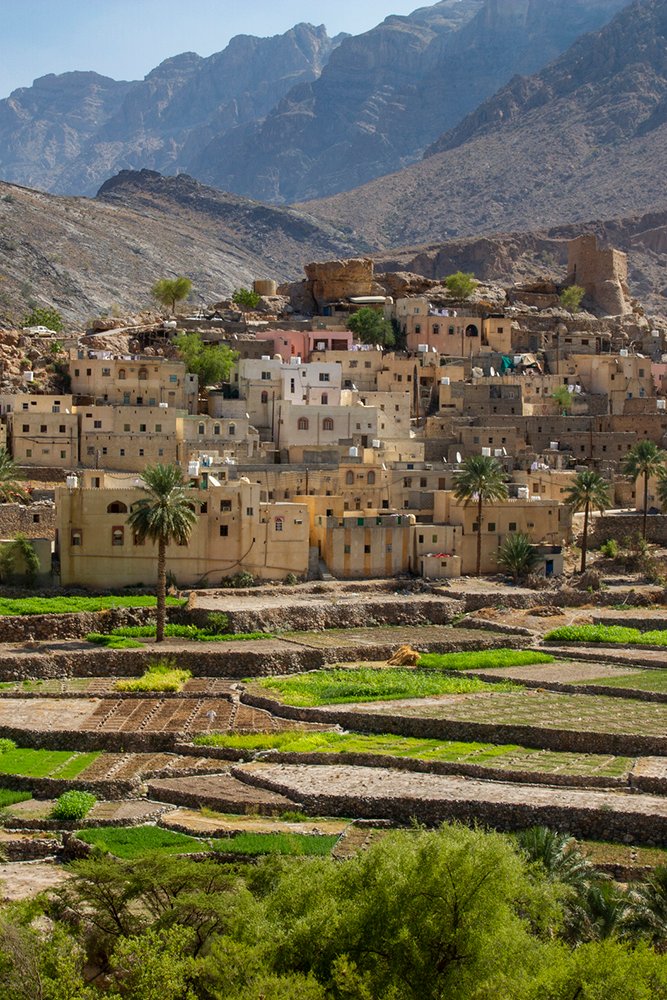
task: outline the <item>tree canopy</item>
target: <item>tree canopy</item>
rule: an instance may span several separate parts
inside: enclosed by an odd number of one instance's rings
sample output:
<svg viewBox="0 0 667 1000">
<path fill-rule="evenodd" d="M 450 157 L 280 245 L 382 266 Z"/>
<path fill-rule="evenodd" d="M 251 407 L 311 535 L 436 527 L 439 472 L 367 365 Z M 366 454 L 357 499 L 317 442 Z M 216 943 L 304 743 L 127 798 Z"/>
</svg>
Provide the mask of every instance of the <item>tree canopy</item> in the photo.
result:
<svg viewBox="0 0 667 1000">
<path fill-rule="evenodd" d="M 151 290 L 151 294 L 162 306 L 171 308 L 172 312 L 175 311 L 177 302 L 184 300 L 188 297 L 192 288 L 192 282 L 183 276 L 173 279 L 162 278 L 158 280 L 153 286 Z"/>
<path fill-rule="evenodd" d="M 24 314 L 22 321 L 22 327 L 28 327 L 43 326 L 56 332 L 62 331 L 64 327 L 62 316 L 55 308 L 35 307 L 28 313 Z"/>
<path fill-rule="evenodd" d="M 464 300 L 470 297 L 477 287 L 479 283 L 474 278 L 474 274 L 459 271 L 445 278 L 444 283 L 452 295 L 458 299 Z"/>
<path fill-rule="evenodd" d="M 460 471 L 455 474 L 453 483 L 455 497 L 467 503 L 476 502 L 478 507 L 477 528 L 477 552 L 476 575 L 481 576 L 481 548 L 483 504 L 505 500 L 508 495 L 506 476 L 500 463 L 493 457 L 483 456 L 471 456 L 462 463 Z"/>
<path fill-rule="evenodd" d="M 566 503 L 572 504 L 575 511 L 584 511 L 584 520 L 581 557 L 581 573 L 585 572 L 587 551 L 589 515 L 591 510 L 597 510 L 603 512 L 610 507 L 612 503 L 609 485 L 597 471 L 586 470 L 577 474 L 572 484 L 565 489 Z"/>
<path fill-rule="evenodd" d="M 199 333 L 182 333 L 175 339 L 174 344 L 183 357 L 188 371 L 198 375 L 200 387 L 216 384 L 228 378 L 231 368 L 238 357 L 238 352 L 233 351 L 225 345 L 204 344 Z"/>
<path fill-rule="evenodd" d="M 381 345 L 385 347 L 394 347 L 395 340 L 393 328 L 390 322 L 384 319 L 384 315 L 369 307 L 363 307 L 349 317 L 347 325 L 348 329 L 354 333 L 361 343 L 373 345 Z"/>
<path fill-rule="evenodd" d="M 623 474 L 634 481 L 643 476 L 643 523 L 642 538 L 646 538 L 648 498 L 648 482 L 650 477 L 659 476 L 665 467 L 667 459 L 667 453 L 654 442 L 649 440 L 639 440 L 626 454 L 621 463 L 621 470 Z"/>
<path fill-rule="evenodd" d="M 235 290 L 232 295 L 232 302 L 235 304 L 240 306 L 244 309 L 254 309 L 258 304 L 261 298 L 260 294 L 252 290 L 241 287 L 236 289 Z"/>
<path fill-rule="evenodd" d="M 528 533 L 519 532 L 508 534 L 498 551 L 498 564 L 512 574 L 514 583 L 518 583 L 519 576 L 529 571 L 537 560 L 537 553 Z"/>
<path fill-rule="evenodd" d="M 579 310 L 580 303 L 585 293 L 585 289 L 577 285 L 572 285 L 564 289 L 560 296 L 560 303 L 562 307 L 573 313 Z"/>
</svg>

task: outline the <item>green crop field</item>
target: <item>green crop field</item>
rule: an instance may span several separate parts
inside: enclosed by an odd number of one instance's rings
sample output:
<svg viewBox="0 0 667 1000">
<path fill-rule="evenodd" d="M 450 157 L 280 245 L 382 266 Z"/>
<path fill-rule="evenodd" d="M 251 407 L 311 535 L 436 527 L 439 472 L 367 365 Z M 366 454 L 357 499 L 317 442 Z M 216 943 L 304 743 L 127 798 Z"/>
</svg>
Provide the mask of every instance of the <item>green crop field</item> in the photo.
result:
<svg viewBox="0 0 667 1000">
<path fill-rule="evenodd" d="M 548 641 L 587 642 L 592 643 L 613 644 L 617 643 L 662 646 L 667 645 L 667 631 L 657 630 L 642 632 L 638 629 L 617 625 L 581 625 L 579 626 L 568 626 L 557 628 L 549 632 L 544 638 Z"/>
<path fill-rule="evenodd" d="M 422 654 L 418 667 L 423 668 L 446 670 L 474 670 L 499 669 L 508 667 L 541 664 L 554 662 L 554 658 L 546 653 L 518 650 L 503 649 L 494 650 L 441 654 Z"/>
<path fill-rule="evenodd" d="M 512 684 L 499 684 L 489 685 L 475 678 L 444 676 L 424 671 L 388 668 L 378 669 L 361 667 L 353 669 L 336 669 L 315 671 L 310 673 L 285 677 L 271 677 L 260 680 L 259 685 L 270 693 L 279 695 L 281 700 L 286 704 L 305 707 L 340 703 L 409 698 L 426 698 L 437 695 L 509 691 L 513 689 Z"/>
<path fill-rule="evenodd" d="M 165 637 L 174 638 L 180 638 L 197 641 L 226 642 L 232 641 L 271 638 L 269 633 L 258 632 L 239 634 L 220 634 L 192 625 L 183 625 L 166 623 L 165 628 Z M 111 638 L 116 637 L 132 639 L 141 638 L 152 638 L 156 636 L 156 626 L 154 622 L 143 626 L 123 626 L 115 628 L 111 634 Z M 90 641 L 100 642 L 102 638 L 109 640 L 109 636 L 98 637 L 96 633 L 85 637 Z"/>
<path fill-rule="evenodd" d="M 390 734 L 368 735 L 320 731 L 315 732 L 294 730 L 277 733 L 261 733 L 245 735 L 210 734 L 196 737 L 194 741 L 197 745 L 223 747 L 247 751 L 249 758 L 253 751 L 274 749 L 284 752 L 315 753 L 351 753 L 382 754 L 428 760 L 476 764 L 485 767 L 553 774 L 597 774 L 614 777 L 625 777 L 634 765 L 634 758 L 562 752 L 550 752 L 517 746 L 410 738 Z"/>
<path fill-rule="evenodd" d="M 124 859 L 136 859 L 154 851 L 170 854 L 190 853 L 210 850 L 209 846 L 204 842 L 192 837 L 155 826 L 139 826 L 128 828 L 108 827 L 84 830 L 77 833 L 77 837 L 89 844 L 98 845 L 104 850 Z"/>
<path fill-rule="evenodd" d="M 620 688 L 650 691 L 660 693 L 667 693 L 667 670 L 636 670 L 631 673 L 616 677 L 605 677 L 588 680 L 582 683 Z"/>
<path fill-rule="evenodd" d="M 156 607 L 157 598 L 152 596 L 121 596 L 87 597 L 82 596 L 45 598 L 35 597 L 18 599 L 0 598 L 0 615 L 21 615 L 92 612 L 108 608 Z M 167 601 L 168 606 L 183 606 L 187 601 L 168 596 Z"/>
<path fill-rule="evenodd" d="M 214 849 L 222 853 L 229 853 L 249 856 L 272 854 L 292 856 L 322 856 L 330 854 L 338 839 L 338 835 L 296 834 L 288 833 L 261 833 L 243 832 L 230 839 L 226 839 L 216 843 Z"/>
<path fill-rule="evenodd" d="M 0 808 L 6 808 L 19 802 L 26 801 L 32 798 L 32 794 L 29 792 L 14 791 L 9 789 L 0 788 Z"/>
<path fill-rule="evenodd" d="M 12 774 L 29 777 L 54 777 L 75 778 L 95 759 L 99 756 L 99 753 L 76 754 L 69 751 L 60 751 L 21 749 L 16 749 L 0 755 L 0 774 Z"/>
</svg>

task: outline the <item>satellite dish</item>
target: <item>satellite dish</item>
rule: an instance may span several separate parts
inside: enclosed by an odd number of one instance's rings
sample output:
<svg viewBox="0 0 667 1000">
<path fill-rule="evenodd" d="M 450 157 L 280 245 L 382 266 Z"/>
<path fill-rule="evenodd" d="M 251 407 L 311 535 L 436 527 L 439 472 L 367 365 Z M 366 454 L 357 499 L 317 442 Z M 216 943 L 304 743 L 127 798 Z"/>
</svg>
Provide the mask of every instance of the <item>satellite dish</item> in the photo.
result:
<svg viewBox="0 0 667 1000">
<path fill-rule="evenodd" d="M 462 457 L 460 452 L 457 452 L 456 457 L 457 463 L 460 464 L 462 460 Z"/>
<path fill-rule="evenodd" d="M 491 377 L 495 377 L 497 375 L 493 366 L 491 366 L 490 371 Z"/>
</svg>

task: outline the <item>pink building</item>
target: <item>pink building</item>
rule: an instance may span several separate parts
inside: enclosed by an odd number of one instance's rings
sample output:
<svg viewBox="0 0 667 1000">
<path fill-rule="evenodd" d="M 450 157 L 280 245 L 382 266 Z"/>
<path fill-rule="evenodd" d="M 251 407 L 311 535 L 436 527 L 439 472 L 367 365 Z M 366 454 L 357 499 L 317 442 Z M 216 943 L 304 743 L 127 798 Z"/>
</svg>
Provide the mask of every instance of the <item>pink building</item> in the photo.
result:
<svg viewBox="0 0 667 1000">
<path fill-rule="evenodd" d="M 656 389 L 659 394 L 667 394 L 667 363 L 651 363 L 651 372 Z"/>
<path fill-rule="evenodd" d="M 273 342 L 273 348 L 272 355 L 280 354 L 284 363 L 289 363 L 292 357 L 301 357 L 303 362 L 308 362 L 312 351 L 333 350 L 348 351 L 353 341 L 353 333 L 349 331 L 307 331 L 268 331 L 262 334 L 262 340 Z"/>
</svg>

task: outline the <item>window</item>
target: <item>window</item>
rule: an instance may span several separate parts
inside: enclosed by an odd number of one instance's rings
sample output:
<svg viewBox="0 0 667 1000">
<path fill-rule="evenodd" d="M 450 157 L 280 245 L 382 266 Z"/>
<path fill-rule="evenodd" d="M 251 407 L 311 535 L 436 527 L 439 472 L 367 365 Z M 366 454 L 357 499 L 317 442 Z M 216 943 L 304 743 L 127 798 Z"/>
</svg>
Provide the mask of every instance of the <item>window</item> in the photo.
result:
<svg viewBox="0 0 667 1000">
<path fill-rule="evenodd" d="M 120 456 L 123 457 L 125 456 L 125 449 L 121 448 L 120 451 Z"/>
<path fill-rule="evenodd" d="M 516 532 L 517 528 L 517 523 L 515 522 L 510 522 L 509 525 L 509 531 L 512 532 Z"/>
<path fill-rule="evenodd" d="M 328 405 L 328 393 L 322 393 L 321 398 L 321 404 L 324 405 Z"/>
<path fill-rule="evenodd" d="M 60 455 L 61 459 L 65 459 L 67 456 L 67 452 L 62 450 L 61 449 Z"/>
<path fill-rule="evenodd" d="M 26 449 L 26 457 L 32 457 L 32 450 L 30 449 Z"/>
<path fill-rule="evenodd" d="M 422 488 L 426 488 L 427 486 L 427 479 L 423 477 L 421 478 L 420 479 L 420 487 Z"/>
<path fill-rule="evenodd" d="M 60 406 L 58 405 L 53 405 L 52 408 L 52 413 L 59 413 L 60 411 Z"/>
<path fill-rule="evenodd" d="M 123 401 L 124 405 L 129 405 L 130 401 L 130 393 L 131 392 L 128 391 L 124 392 L 124 397 Z"/>
<path fill-rule="evenodd" d="M 82 534 L 81 530 L 77 529 L 72 529 L 71 534 L 71 546 L 82 546 Z"/>
<path fill-rule="evenodd" d="M 66 433 L 66 425 L 59 425 L 59 433 Z"/>
<path fill-rule="evenodd" d="M 110 377 L 111 375 L 111 369 L 109 368 L 103 367 L 102 370 L 102 377 Z"/>
<path fill-rule="evenodd" d="M 79 377 L 80 373 L 80 371 L 78 368 L 74 370 L 74 373 L 75 377 Z"/>
<path fill-rule="evenodd" d="M 169 379 L 170 383 L 178 383 L 178 379 L 177 375 L 170 375 Z M 140 377 L 141 379 L 141 375 L 140 373 Z"/>
<path fill-rule="evenodd" d="M 349 544 L 345 544 L 347 545 L 344 545 L 344 554 L 350 554 L 351 550 L 351 546 Z"/>
<path fill-rule="evenodd" d="M 252 517 L 254 512 L 252 507 L 247 507 L 246 510 L 246 516 L 248 517 Z"/>
<path fill-rule="evenodd" d="M 351 470 L 346 473 L 346 485 L 350 485 L 354 484 L 354 474 Z"/>
<path fill-rule="evenodd" d="M 295 379 L 293 378 L 291 378 L 290 383 L 291 383 L 291 387 L 290 389 L 291 393 L 294 393 L 295 391 Z"/>
<path fill-rule="evenodd" d="M 369 554 L 371 551 L 371 546 L 369 545 L 364 545 L 364 552 L 365 554 Z"/>
<path fill-rule="evenodd" d="M 535 493 L 539 493 L 539 483 L 533 483 L 532 486 L 532 492 Z"/>
<path fill-rule="evenodd" d="M 136 546 L 145 544 L 145 540 L 144 538 L 140 538 L 138 534 L 134 532 L 133 537 L 133 544 Z"/>
<path fill-rule="evenodd" d="M 330 380 L 330 374 L 327 372 L 320 372 L 319 375 L 319 381 L 322 382 L 329 382 Z"/>
<path fill-rule="evenodd" d="M 144 457 L 144 449 L 139 449 L 139 455 L 140 457 Z"/>
<path fill-rule="evenodd" d="M 139 431 L 142 432 L 146 432 L 146 424 L 140 424 L 139 427 Z"/>
<path fill-rule="evenodd" d="M 261 375 L 261 379 L 264 380 L 270 380 L 271 378 L 271 372 L 269 371 L 262 371 Z"/>
<path fill-rule="evenodd" d="M 303 430 L 307 431 L 309 426 L 308 418 L 299 418 L 298 423 L 298 430 L 303 431 Z"/>
<path fill-rule="evenodd" d="M 164 452 L 164 449 L 162 448 L 160 448 L 158 452 L 158 453 L 160 457 L 163 456 Z"/>
<path fill-rule="evenodd" d="M 87 370 L 86 368 L 86 374 L 88 377 L 92 375 L 92 369 L 88 368 Z"/>
<path fill-rule="evenodd" d="M 200 505 L 200 514 L 206 514 L 208 511 L 208 506 L 207 502 L 205 502 Z"/>
<path fill-rule="evenodd" d="M 100 420 L 95 420 L 94 423 L 94 428 L 99 429 L 103 428 L 102 427 L 102 421 Z"/>
<path fill-rule="evenodd" d="M 480 440 L 479 436 L 474 436 L 473 439 L 473 444 L 478 445 L 480 441 Z"/>
<path fill-rule="evenodd" d="M 472 526 L 472 530 L 473 532 L 477 532 L 479 529 L 479 524 L 476 522 L 474 522 Z"/>
<path fill-rule="evenodd" d="M 439 334 L 439 325 L 436 323 L 433 327 L 432 331 L 434 336 L 438 336 Z"/>
<path fill-rule="evenodd" d="M 122 526 L 117 526 L 112 529 L 112 546 L 123 546 L 124 542 L 124 530 Z"/>
<path fill-rule="evenodd" d="M 42 449 L 42 453 L 43 455 L 47 455 L 50 454 L 50 450 L 48 449 Z"/>
<path fill-rule="evenodd" d="M 333 431 L 334 427 L 334 421 L 330 418 L 324 418 L 322 426 L 323 431 Z"/>
<path fill-rule="evenodd" d="M 496 526 L 495 522 L 489 522 L 488 525 L 488 531 L 491 532 L 495 532 L 496 528 Z"/>
<path fill-rule="evenodd" d="M 437 544 L 438 540 L 438 536 L 437 534 L 433 534 L 432 537 L 432 543 Z"/>
<path fill-rule="evenodd" d="M 228 432 L 229 436 L 235 436 L 235 431 L 236 429 L 234 424 L 230 424 L 229 427 Z"/>
<path fill-rule="evenodd" d="M 415 327 L 415 334 L 420 334 L 421 332 L 421 326 L 420 324 L 416 324 Z"/>
<path fill-rule="evenodd" d="M 95 450 L 94 446 L 88 446 L 87 449 L 87 455 L 91 456 L 95 454 Z"/>
<path fill-rule="evenodd" d="M 107 447 L 102 447 L 102 453 L 103 455 L 107 455 Z"/>
<path fill-rule="evenodd" d="M 375 474 L 376 473 L 372 471 L 368 473 L 367 477 L 367 481 L 368 485 L 374 485 L 376 480 Z"/>
<path fill-rule="evenodd" d="M 198 434 L 203 435 L 205 434 L 205 424 L 203 423 L 199 423 L 198 428 Z"/>
<path fill-rule="evenodd" d="M 455 330 L 454 326 L 449 326 L 449 330 L 448 331 L 449 335 L 454 335 L 455 331 Z"/>
<path fill-rule="evenodd" d="M 125 503 L 121 501 L 114 501 L 107 506 L 107 513 L 127 513 L 127 507 Z"/>
<path fill-rule="evenodd" d="M 30 426 L 26 424 L 24 424 L 23 423 L 22 428 L 23 433 L 29 433 L 30 429 Z"/>
<path fill-rule="evenodd" d="M 644 376 L 644 369 L 642 368 L 641 367 L 638 371 L 638 376 L 639 378 L 643 378 Z"/>
<path fill-rule="evenodd" d="M 268 402 L 268 392 L 264 391 L 261 394 L 261 403 L 263 404 L 267 404 Z"/>
<path fill-rule="evenodd" d="M 231 512 L 232 508 L 231 501 L 229 500 L 222 500 L 220 503 L 220 512 Z"/>
<path fill-rule="evenodd" d="M 274 524 L 276 532 L 283 532 L 283 517 L 276 517 Z"/>
<path fill-rule="evenodd" d="M 148 379 L 148 372 L 146 368 L 140 368 L 139 371 L 138 376 L 139 380 L 143 381 Z"/>
<path fill-rule="evenodd" d="M 411 488 L 412 486 L 412 478 L 410 477 L 406 477 L 408 478 L 404 478 L 404 488 Z"/>
<path fill-rule="evenodd" d="M 118 370 L 118 374 L 117 376 L 119 380 L 126 380 L 126 369 L 122 368 Z"/>
<path fill-rule="evenodd" d="M 228 535 L 228 525 L 220 525 L 220 536 L 223 537 L 227 537 Z"/>
</svg>

